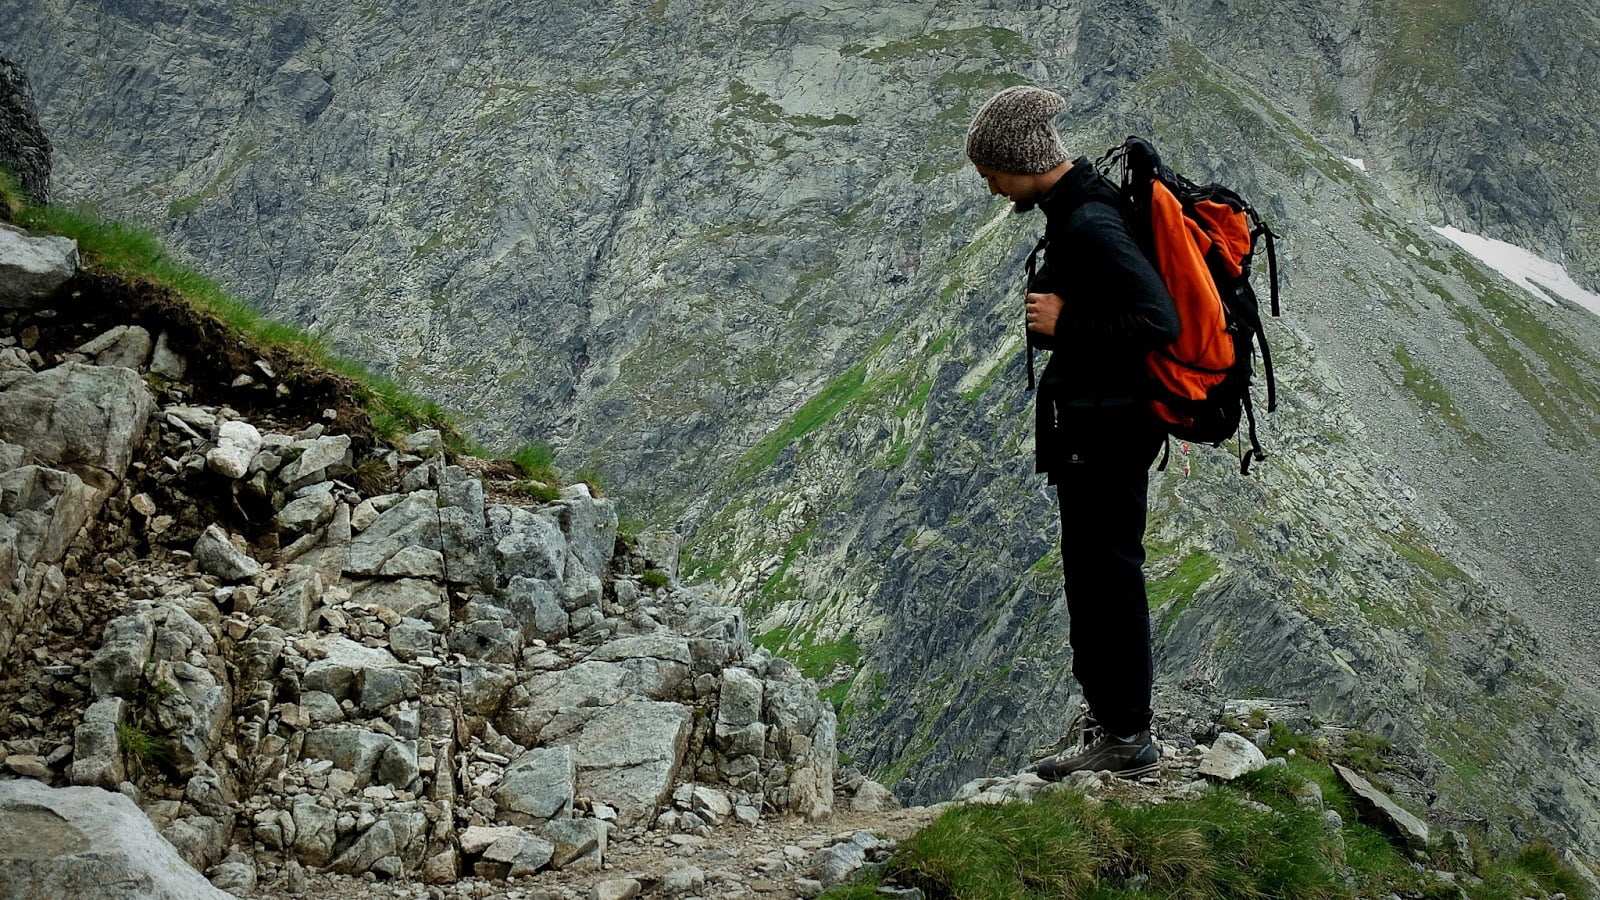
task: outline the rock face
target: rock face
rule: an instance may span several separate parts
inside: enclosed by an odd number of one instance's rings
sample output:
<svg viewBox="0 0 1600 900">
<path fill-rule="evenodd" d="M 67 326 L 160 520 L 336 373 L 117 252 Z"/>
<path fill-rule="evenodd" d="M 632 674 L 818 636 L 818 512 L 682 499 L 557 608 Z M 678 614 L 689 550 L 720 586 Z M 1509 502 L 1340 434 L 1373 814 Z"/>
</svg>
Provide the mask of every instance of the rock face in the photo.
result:
<svg viewBox="0 0 1600 900">
<path fill-rule="evenodd" d="M 51 169 L 51 143 L 39 124 L 27 76 L 23 69 L 10 59 L 0 55 L 0 166 L 14 174 L 22 188 L 38 203 L 48 203 L 50 199 Z"/>
<path fill-rule="evenodd" d="M 752 646 L 742 613 L 703 589 L 644 583 L 645 562 L 620 535 L 615 504 L 576 484 L 548 502 L 493 503 L 480 480 L 439 453 L 426 460 L 316 422 L 285 427 L 272 417 L 293 410 L 292 394 L 254 422 L 236 408 L 202 400 L 220 386 L 142 377 L 159 362 L 143 326 L 91 326 L 56 308 L 1 312 L 0 429 L 0 652 L 0 752 L 10 773 L 133 795 L 168 844 L 167 855 L 232 886 L 294 890 L 295 866 L 375 878 L 519 878 L 548 869 L 601 869 L 611 839 L 696 832 L 708 821 L 752 823 L 771 815 L 824 816 L 832 809 L 835 723 L 831 707 L 792 665 Z M 41 861 L 18 884 L 54 884 Z M 674 791 L 692 784 L 695 801 L 679 815 Z M 21 330 L 35 349 L 18 354 Z"/>
<path fill-rule="evenodd" d="M 139 809 L 125 796 L 90 787 L 51 788 L 29 779 L 0 781 L 0 895 L 11 897 L 102 897 L 111 900 L 221 900 L 233 896 L 217 889 L 184 862 Z"/>
</svg>

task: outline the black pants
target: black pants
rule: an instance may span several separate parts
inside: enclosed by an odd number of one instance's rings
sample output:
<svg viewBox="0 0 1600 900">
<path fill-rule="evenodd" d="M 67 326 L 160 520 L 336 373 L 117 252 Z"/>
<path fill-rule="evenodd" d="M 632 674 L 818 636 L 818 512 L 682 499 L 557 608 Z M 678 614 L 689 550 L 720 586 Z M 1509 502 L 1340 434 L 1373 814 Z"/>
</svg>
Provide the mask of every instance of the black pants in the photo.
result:
<svg viewBox="0 0 1600 900">
<path fill-rule="evenodd" d="M 1153 671 L 1149 614 L 1142 567 L 1145 557 L 1143 541 L 1147 509 L 1148 470 L 1164 440 L 1163 434 L 1137 425 L 1132 431 L 1115 435 L 1079 458 L 1053 467 L 1062 522 L 1062 554 L 1074 674 L 1099 725 L 1111 734 L 1127 736 L 1148 728 L 1152 718 L 1151 697 Z"/>
</svg>

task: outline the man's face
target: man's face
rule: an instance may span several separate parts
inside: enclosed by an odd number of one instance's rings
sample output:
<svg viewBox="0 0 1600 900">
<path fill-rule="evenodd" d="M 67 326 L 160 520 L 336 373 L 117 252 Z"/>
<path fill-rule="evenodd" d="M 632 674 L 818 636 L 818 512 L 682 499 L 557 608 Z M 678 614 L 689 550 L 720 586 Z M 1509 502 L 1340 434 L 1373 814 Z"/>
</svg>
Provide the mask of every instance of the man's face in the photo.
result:
<svg viewBox="0 0 1600 900">
<path fill-rule="evenodd" d="M 1000 172 L 981 166 L 975 166 L 976 171 L 985 181 L 991 195 L 1004 196 L 1013 201 L 1019 212 L 1026 211 L 1034 207 L 1038 200 L 1037 176 Z"/>
</svg>

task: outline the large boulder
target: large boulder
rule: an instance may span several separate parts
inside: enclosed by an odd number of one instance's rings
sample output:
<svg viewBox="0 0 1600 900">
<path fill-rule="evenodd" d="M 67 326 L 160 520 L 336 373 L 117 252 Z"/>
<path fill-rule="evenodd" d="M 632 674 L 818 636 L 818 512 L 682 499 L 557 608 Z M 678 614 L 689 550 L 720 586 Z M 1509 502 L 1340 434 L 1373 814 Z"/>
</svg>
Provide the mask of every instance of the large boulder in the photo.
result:
<svg viewBox="0 0 1600 900">
<path fill-rule="evenodd" d="M 25 235 L 7 228 L 0 228 L 0 308 L 32 308 L 47 300 L 76 273 L 80 261 L 76 241 L 62 237 Z"/>
<path fill-rule="evenodd" d="M 50 788 L 29 778 L 0 782 L 0 897 L 63 898 L 91 897 L 113 900 L 221 900 L 232 896 L 218 890 L 181 858 L 176 850 L 159 835 L 149 820 L 128 797 L 93 787 Z"/>
<path fill-rule="evenodd" d="M 552 819 L 570 817 L 575 793 L 576 773 L 573 751 L 567 747 L 531 749 L 523 753 L 503 773 L 493 795 L 501 819 L 514 825 L 536 825 Z"/>
<path fill-rule="evenodd" d="M 152 404 L 150 393 L 138 373 L 130 369 L 68 363 L 42 372 L 15 374 L 0 392 L 0 440 L 26 447 L 37 461 L 73 471 L 98 488 L 106 490 L 124 474 L 148 421 Z"/>
<path fill-rule="evenodd" d="M 693 717 L 689 708 L 675 703 L 629 699 L 609 707 L 590 720 L 575 736 L 562 742 L 571 744 L 577 756 L 579 793 L 616 808 L 618 822 L 626 827 L 651 822 L 670 795 L 684 758 Z"/>
</svg>

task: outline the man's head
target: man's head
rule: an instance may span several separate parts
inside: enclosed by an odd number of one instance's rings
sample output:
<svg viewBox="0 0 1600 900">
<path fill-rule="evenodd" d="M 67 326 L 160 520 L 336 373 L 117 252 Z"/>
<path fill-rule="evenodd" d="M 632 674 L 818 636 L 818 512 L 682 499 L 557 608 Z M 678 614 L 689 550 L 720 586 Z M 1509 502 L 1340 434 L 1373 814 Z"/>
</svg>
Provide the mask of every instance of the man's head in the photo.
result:
<svg viewBox="0 0 1600 900">
<path fill-rule="evenodd" d="M 985 103 L 974 118 L 967 135 L 966 152 L 977 171 L 984 177 L 992 194 L 1002 194 L 1013 200 L 1020 212 L 1030 209 L 1045 196 L 1065 169 L 1070 168 L 1069 157 L 1054 127 L 1054 118 L 1064 109 L 1065 101 L 1059 94 L 1045 89 L 1027 86 L 1015 86 L 1001 91 Z"/>
</svg>

